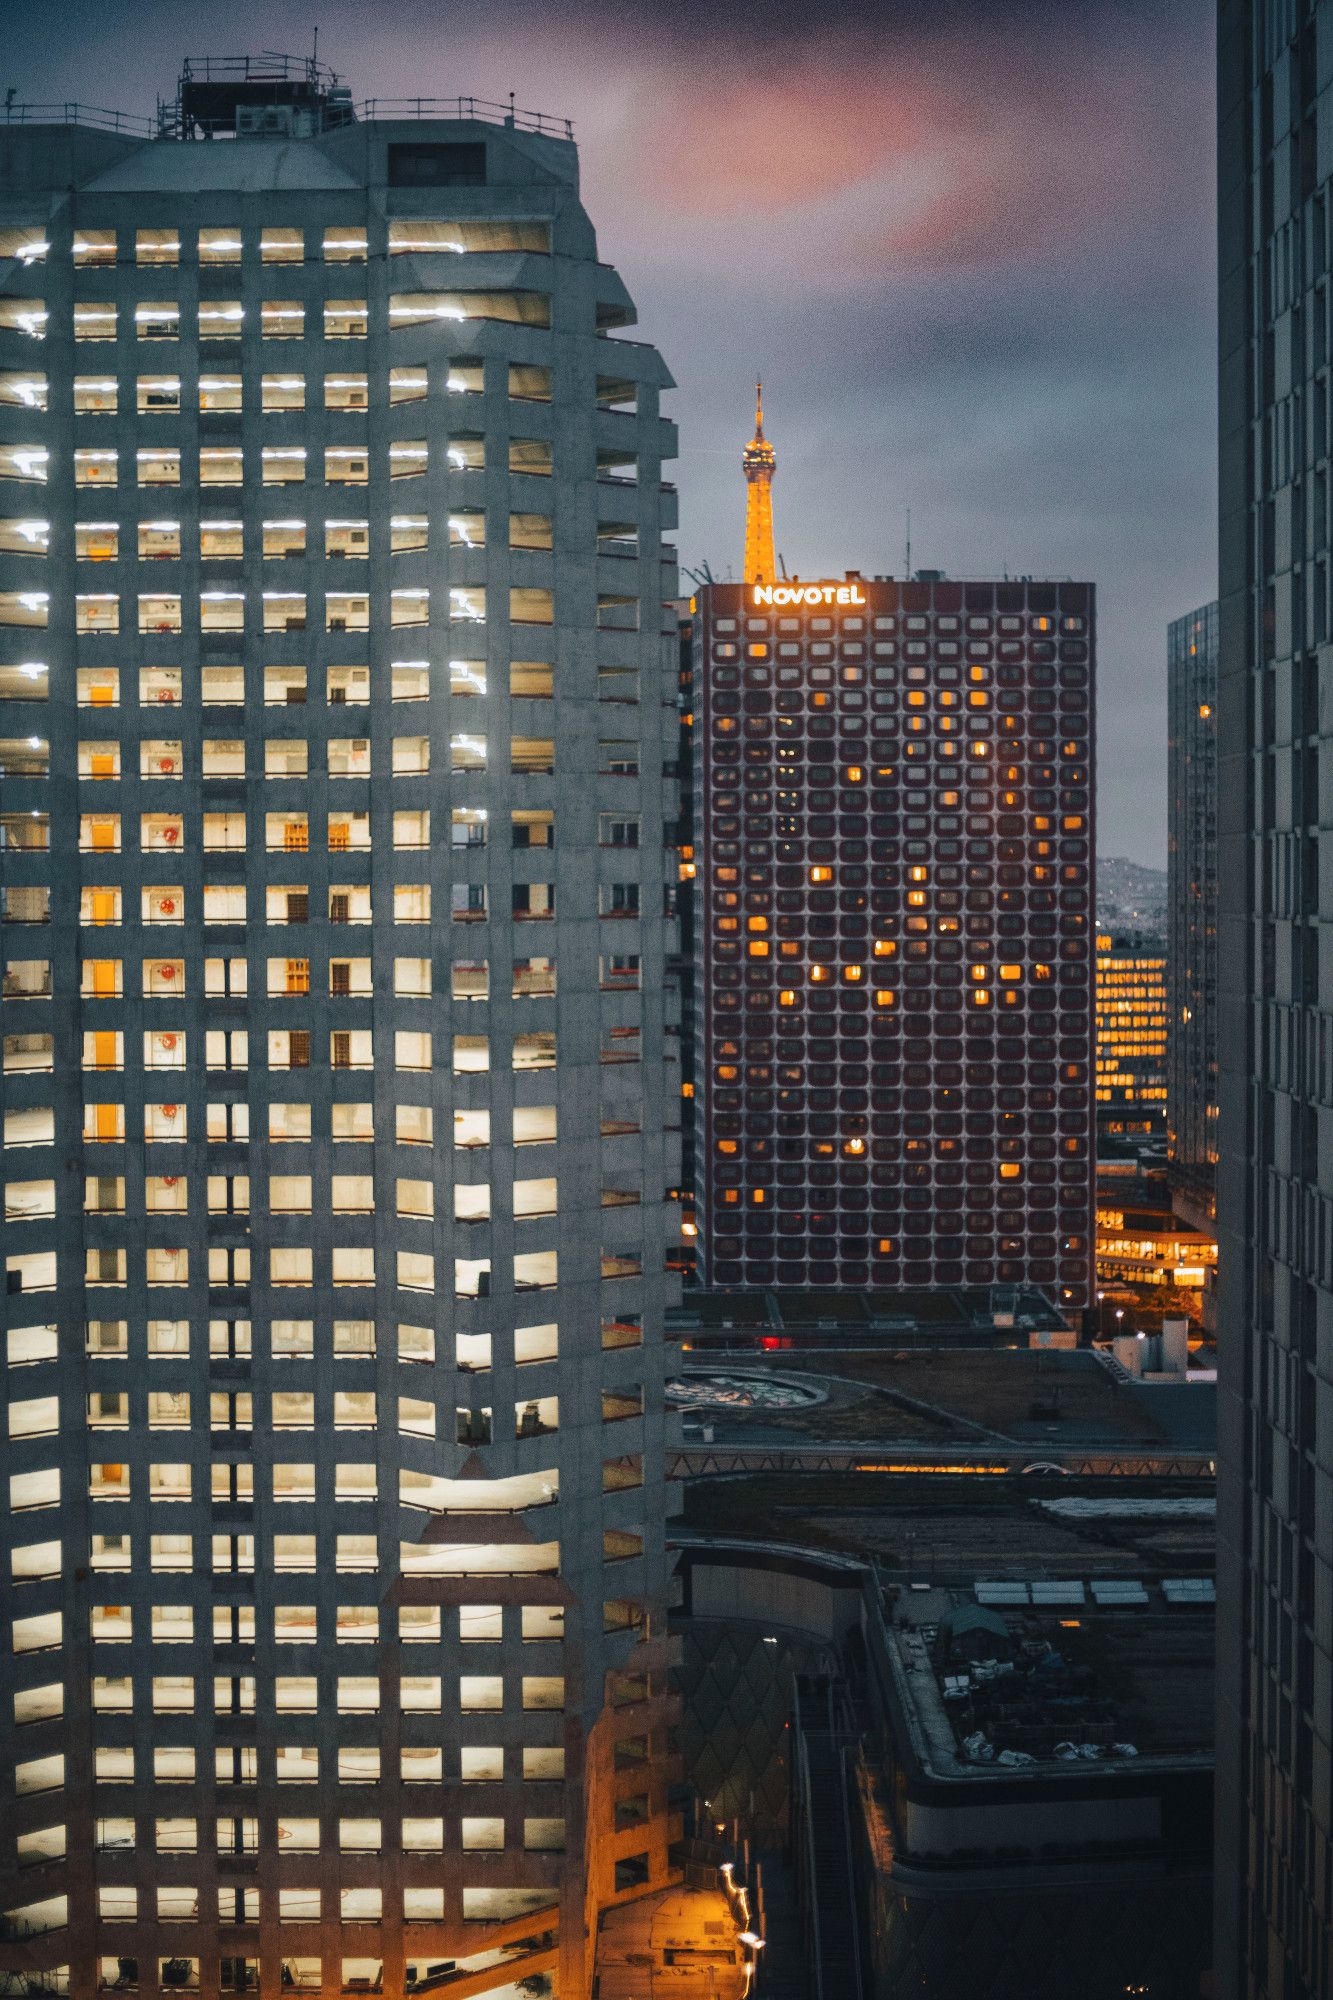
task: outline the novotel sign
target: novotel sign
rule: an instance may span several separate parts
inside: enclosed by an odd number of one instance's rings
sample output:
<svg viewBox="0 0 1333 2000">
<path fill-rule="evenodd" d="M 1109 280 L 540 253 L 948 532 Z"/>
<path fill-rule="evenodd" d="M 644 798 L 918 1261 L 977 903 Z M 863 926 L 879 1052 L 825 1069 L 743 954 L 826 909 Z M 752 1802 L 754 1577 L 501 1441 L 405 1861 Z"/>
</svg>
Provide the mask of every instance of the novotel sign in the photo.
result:
<svg viewBox="0 0 1333 2000">
<path fill-rule="evenodd" d="M 863 606 L 867 601 L 858 583 L 810 583 L 754 584 L 752 601 L 755 607 L 796 607 Z"/>
</svg>

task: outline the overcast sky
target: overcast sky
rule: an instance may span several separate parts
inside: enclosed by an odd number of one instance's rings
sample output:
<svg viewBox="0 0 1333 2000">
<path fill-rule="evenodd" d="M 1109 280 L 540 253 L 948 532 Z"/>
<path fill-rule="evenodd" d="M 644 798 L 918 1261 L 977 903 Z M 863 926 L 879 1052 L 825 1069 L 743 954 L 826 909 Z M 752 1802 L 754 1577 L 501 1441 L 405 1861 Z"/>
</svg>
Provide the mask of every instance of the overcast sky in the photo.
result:
<svg viewBox="0 0 1333 2000">
<path fill-rule="evenodd" d="M 306 54 L 318 20 L 320 55 L 341 72 L 356 97 L 474 94 L 573 117 L 602 256 L 617 264 L 676 379 L 682 561 L 738 571 L 744 542 L 740 450 L 750 430 L 754 375 L 764 374 L 767 428 L 778 453 L 775 529 L 788 568 L 808 574 L 903 571 L 906 509 L 912 508 L 912 563 L 959 573 L 1090 576 L 1100 591 L 1100 851 L 1165 864 L 1165 623 L 1215 594 L 1212 27 L 1210 0 L 726 0 L 371 0 L 268 0 L 264 5 L 112 0 L 20 9 L 11 2 L 0 60 L 0 87 L 28 100 L 77 100 L 142 111 L 173 92 L 180 57 L 280 47 Z"/>
</svg>

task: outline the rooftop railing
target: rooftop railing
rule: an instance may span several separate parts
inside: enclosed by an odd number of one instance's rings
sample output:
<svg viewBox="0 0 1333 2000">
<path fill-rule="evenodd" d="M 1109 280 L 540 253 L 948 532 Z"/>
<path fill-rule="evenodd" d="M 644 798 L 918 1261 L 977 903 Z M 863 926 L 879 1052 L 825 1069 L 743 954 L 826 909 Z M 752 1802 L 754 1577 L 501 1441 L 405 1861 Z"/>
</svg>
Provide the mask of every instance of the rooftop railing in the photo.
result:
<svg viewBox="0 0 1333 2000">
<path fill-rule="evenodd" d="M 62 103 L 33 103 L 6 101 L 3 108 L 4 123 L 13 125 L 39 124 L 78 125 L 141 139 L 151 139 L 157 136 L 157 122 L 152 118 L 69 101 Z"/>
<path fill-rule="evenodd" d="M 499 104 L 469 96 L 460 96 L 453 99 L 421 98 L 374 98 L 365 100 L 355 109 L 358 121 L 432 119 L 496 123 L 515 129 L 573 141 L 574 135 L 573 120 L 516 107 L 512 96 L 507 104 Z"/>
<path fill-rule="evenodd" d="M 370 98 L 352 108 L 335 102 L 329 109 L 328 130 L 350 122 L 433 120 L 490 123 L 573 142 L 574 130 L 571 119 L 517 107 L 514 102 L 496 103 L 471 96 L 451 98 Z M 156 118 L 69 101 L 51 104 L 8 101 L 3 104 L 3 122 L 10 125 L 75 125 L 144 140 L 182 137 L 169 107 Z"/>
</svg>

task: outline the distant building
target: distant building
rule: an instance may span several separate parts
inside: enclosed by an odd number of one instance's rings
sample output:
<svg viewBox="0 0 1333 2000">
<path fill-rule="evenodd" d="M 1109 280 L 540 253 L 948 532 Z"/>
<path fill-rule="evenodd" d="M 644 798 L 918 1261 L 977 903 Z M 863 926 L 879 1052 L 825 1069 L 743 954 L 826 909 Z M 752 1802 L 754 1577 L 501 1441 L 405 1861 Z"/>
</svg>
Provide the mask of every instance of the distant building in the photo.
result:
<svg viewBox="0 0 1333 2000">
<path fill-rule="evenodd" d="M 1164 1129 L 1166 1098 L 1166 958 L 1161 941 L 1141 935 L 1100 933 L 1096 941 L 1096 989 L 1097 1125 L 1099 1138 L 1141 1138 L 1159 1134 Z"/>
<path fill-rule="evenodd" d="M 1185 1225 L 1172 1207 L 1168 1185 L 1160 1171 L 1152 1177 L 1138 1175 L 1132 1170 L 1099 1175 L 1097 1211 L 1097 1268 L 1099 1285 L 1105 1288 L 1128 1284 L 1178 1288 L 1202 1294 L 1216 1265 L 1216 1241 L 1211 1232 L 1194 1230 Z"/>
<path fill-rule="evenodd" d="M 864 1863 L 869 1874 L 871 1991 L 882 2000 L 909 1991 L 923 2000 L 999 2000 L 1026 1992 L 1078 1992 L 1092 2000 L 1116 2000 L 1124 1993 L 1196 1994 L 1209 1959 L 1212 1751 L 1208 1696 L 1213 1645 L 1211 1578 L 1189 1589 L 1145 1576 L 1132 1582 L 975 1584 L 973 1593 L 936 1591 L 883 1608 L 870 1597 L 864 1627 L 873 1746 L 859 1793 Z M 797 1705 L 798 1825 L 815 1804 L 818 1710 L 807 1699 Z"/>
<path fill-rule="evenodd" d="M 1218 606 L 1214 602 L 1172 622 L 1168 630 L 1169 777 L 1167 1137 L 1171 1179 L 1181 1211 L 1196 1225 L 1209 1222 L 1215 1212 L 1218 1101 L 1217 1068 L 1217 778 L 1216 723 L 1218 656 Z"/>
<path fill-rule="evenodd" d="M 1034 1284 L 1070 1313 L 1091 1299 L 1093 1244 L 1093 586 L 1075 583 L 867 580 L 852 572 L 839 581 L 709 585 L 697 592 L 693 639 L 695 943 L 695 1171 L 700 1279 L 713 1287 L 942 1287 Z"/>
<path fill-rule="evenodd" d="M 970 1527 L 946 1497 L 938 1520 L 954 1559 L 951 1583 L 931 1579 L 930 1528 L 922 1522 L 912 1589 L 892 1585 L 847 1522 L 813 1516 L 836 1546 L 792 1546 L 803 1527 L 799 1506 L 783 1522 L 784 1547 L 759 1550 L 719 1529 L 681 1553 L 682 1606 L 672 1619 L 683 1638 L 686 1763 L 698 1785 L 753 1827 L 772 1819 L 772 1800 L 790 1797 L 792 1860 L 809 1992 L 877 2000 L 1008 2000 L 1045 1993 L 1117 2000 L 1130 1993 L 1194 2000 L 1211 1956 L 1213 1579 L 1162 1575 L 1155 1543 L 1164 1524 L 1088 1520 L 1080 1536 L 1087 1559 L 1050 1576 L 1048 1540 L 1031 1549 L 1032 1530 L 1016 1510 L 1006 1518 L 1002 1580 L 963 1581 Z M 788 1729 L 767 1657 L 784 1652 L 790 1660 Z M 1028 1518 L 1052 1519 L 1025 1501 Z"/>
</svg>

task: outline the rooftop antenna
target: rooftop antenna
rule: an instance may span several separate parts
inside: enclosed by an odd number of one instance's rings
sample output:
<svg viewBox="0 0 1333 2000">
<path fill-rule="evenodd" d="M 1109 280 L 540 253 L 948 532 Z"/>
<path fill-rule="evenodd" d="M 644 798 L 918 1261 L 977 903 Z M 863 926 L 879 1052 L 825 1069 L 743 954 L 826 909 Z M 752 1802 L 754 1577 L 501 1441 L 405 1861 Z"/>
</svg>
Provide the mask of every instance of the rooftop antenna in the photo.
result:
<svg viewBox="0 0 1333 2000">
<path fill-rule="evenodd" d="M 317 23 L 313 30 L 313 39 L 311 65 L 311 82 L 316 81 L 318 70 L 318 42 L 319 28 Z"/>
<path fill-rule="evenodd" d="M 906 510 L 905 576 L 910 580 L 912 574 L 911 551 L 911 510 L 909 505 Z"/>
<path fill-rule="evenodd" d="M 783 554 L 780 550 L 778 553 L 778 562 L 781 573 L 784 580 L 788 580 L 788 573 Z"/>
</svg>

